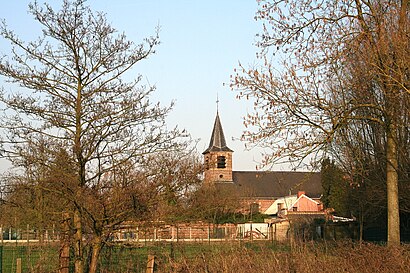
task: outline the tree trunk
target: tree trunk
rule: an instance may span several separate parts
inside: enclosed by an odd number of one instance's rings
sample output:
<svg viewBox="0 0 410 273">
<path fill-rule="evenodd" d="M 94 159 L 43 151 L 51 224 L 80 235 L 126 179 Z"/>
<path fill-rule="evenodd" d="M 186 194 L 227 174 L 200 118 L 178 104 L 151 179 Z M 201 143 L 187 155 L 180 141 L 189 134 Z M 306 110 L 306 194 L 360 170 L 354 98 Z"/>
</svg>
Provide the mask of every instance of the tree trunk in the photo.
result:
<svg viewBox="0 0 410 273">
<path fill-rule="evenodd" d="M 90 264 L 89 267 L 89 273 L 95 273 L 97 272 L 98 262 L 99 257 L 102 247 L 102 241 L 100 237 L 97 237 L 97 238 L 93 240 L 92 247 L 91 251 L 92 251 Z"/>
<path fill-rule="evenodd" d="M 69 273 L 70 251 L 70 217 L 69 213 L 63 213 L 63 219 L 61 222 L 61 229 L 62 233 L 60 237 L 60 244 L 59 263 L 59 273 Z"/>
<path fill-rule="evenodd" d="M 364 220 L 363 209 L 362 207 L 360 212 L 359 219 L 359 243 L 362 244 L 363 240 L 363 236 Z"/>
<path fill-rule="evenodd" d="M 398 183 L 398 172 L 397 174 L 398 166 L 397 152 L 396 133 L 396 127 L 392 123 L 387 130 L 387 139 L 386 148 L 387 164 L 386 168 L 387 172 L 386 185 L 387 183 L 387 213 L 388 221 L 387 242 L 389 246 L 398 245 L 400 244 L 400 231 L 399 208 Z"/>
<path fill-rule="evenodd" d="M 75 232 L 74 236 L 75 264 L 75 273 L 84 273 L 83 254 L 82 231 L 81 214 L 77 207 L 74 212 L 73 223 L 74 221 Z"/>
</svg>

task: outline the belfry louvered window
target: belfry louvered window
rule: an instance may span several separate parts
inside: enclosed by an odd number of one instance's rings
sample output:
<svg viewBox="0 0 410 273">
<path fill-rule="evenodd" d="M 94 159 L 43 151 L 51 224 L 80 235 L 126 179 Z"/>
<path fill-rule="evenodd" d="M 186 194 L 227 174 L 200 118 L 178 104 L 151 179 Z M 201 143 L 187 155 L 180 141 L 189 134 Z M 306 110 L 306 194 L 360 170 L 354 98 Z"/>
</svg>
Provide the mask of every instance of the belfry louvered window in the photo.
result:
<svg viewBox="0 0 410 273">
<path fill-rule="evenodd" d="M 217 159 L 217 168 L 226 168 L 226 160 L 225 156 L 218 156 Z"/>
</svg>

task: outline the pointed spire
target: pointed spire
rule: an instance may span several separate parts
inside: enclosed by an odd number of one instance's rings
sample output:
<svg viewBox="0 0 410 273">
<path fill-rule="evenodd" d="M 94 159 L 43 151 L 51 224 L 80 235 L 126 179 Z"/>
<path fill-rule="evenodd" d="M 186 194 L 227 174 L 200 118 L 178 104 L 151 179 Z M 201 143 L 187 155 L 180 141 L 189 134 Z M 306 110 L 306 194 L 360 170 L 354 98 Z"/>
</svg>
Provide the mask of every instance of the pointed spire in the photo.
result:
<svg viewBox="0 0 410 273">
<path fill-rule="evenodd" d="M 232 150 L 227 147 L 222 127 L 220 120 L 218 111 L 217 110 L 216 118 L 214 124 L 214 126 L 209 146 L 203 153 L 204 154 L 215 151 L 226 151 L 233 152 Z"/>
</svg>

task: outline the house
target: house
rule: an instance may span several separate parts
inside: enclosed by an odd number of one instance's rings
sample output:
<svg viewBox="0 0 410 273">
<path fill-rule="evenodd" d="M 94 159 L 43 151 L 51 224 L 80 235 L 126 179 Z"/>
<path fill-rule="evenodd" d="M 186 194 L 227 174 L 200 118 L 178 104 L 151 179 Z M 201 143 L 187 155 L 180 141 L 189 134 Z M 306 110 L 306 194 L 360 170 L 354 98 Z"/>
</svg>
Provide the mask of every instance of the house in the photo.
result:
<svg viewBox="0 0 410 273">
<path fill-rule="evenodd" d="M 225 189 L 225 192 L 235 193 L 245 200 L 248 204 L 262 213 L 269 209 L 276 201 L 276 207 L 280 198 L 302 191 L 304 192 L 303 198 L 299 199 L 296 208 L 302 208 L 306 206 L 317 206 L 317 204 L 310 202 L 320 198 L 322 190 L 320 173 L 314 172 L 280 171 L 236 171 L 232 170 L 233 152 L 227 145 L 219 115 L 217 111 L 210 142 L 209 147 L 203 152 L 205 169 L 204 174 L 204 183 L 214 185 L 217 187 Z"/>
<path fill-rule="evenodd" d="M 264 213 L 265 214 L 273 216 L 275 216 L 282 213 L 283 210 L 289 211 L 292 207 L 292 205 L 296 202 L 297 198 L 298 200 L 297 195 L 291 195 L 289 196 L 281 197 L 275 200 L 270 207 L 265 210 Z"/>
<path fill-rule="evenodd" d="M 296 213 L 319 212 L 323 211 L 323 205 L 322 203 L 311 198 L 306 195 L 304 191 L 299 191 L 297 195 L 286 197 L 283 198 L 285 202 L 281 203 L 282 202 L 277 203 L 277 209 L 276 207 L 277 214 L 286 213 L 284 214 L 291 213 Z M 287 201 L 293 201 L 289 206 Z"/>
<path fill-rule="evenodd" d="M 319 219 L 326 219 L 326 212 L 324 211 L 322 203 L 307 196 L 304 191 L 300 191 L 296 194 L 283 197 L 276 199 L 275 201 L 264 213 L 273 217 L 264 220 L 274 232 L 276 240 L 288 240 L 291 233 L 293 238 L 323 238 L 322 229 L 314 223 Z"/>
</svg>

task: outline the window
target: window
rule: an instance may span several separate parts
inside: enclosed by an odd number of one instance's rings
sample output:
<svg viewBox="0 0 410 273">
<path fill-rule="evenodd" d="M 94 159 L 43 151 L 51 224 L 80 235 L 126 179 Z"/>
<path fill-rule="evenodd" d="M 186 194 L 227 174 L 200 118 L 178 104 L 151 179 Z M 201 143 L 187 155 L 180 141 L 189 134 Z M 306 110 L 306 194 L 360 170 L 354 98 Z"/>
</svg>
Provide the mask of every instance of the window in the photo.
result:
<svg viewBox="0 0 410 273">
<path fill-rule="evenodd" d="M 226 160 L 225 156 L 218 156 L 217 159 L 217 168 L 226 168 Z"/>
</svg>

